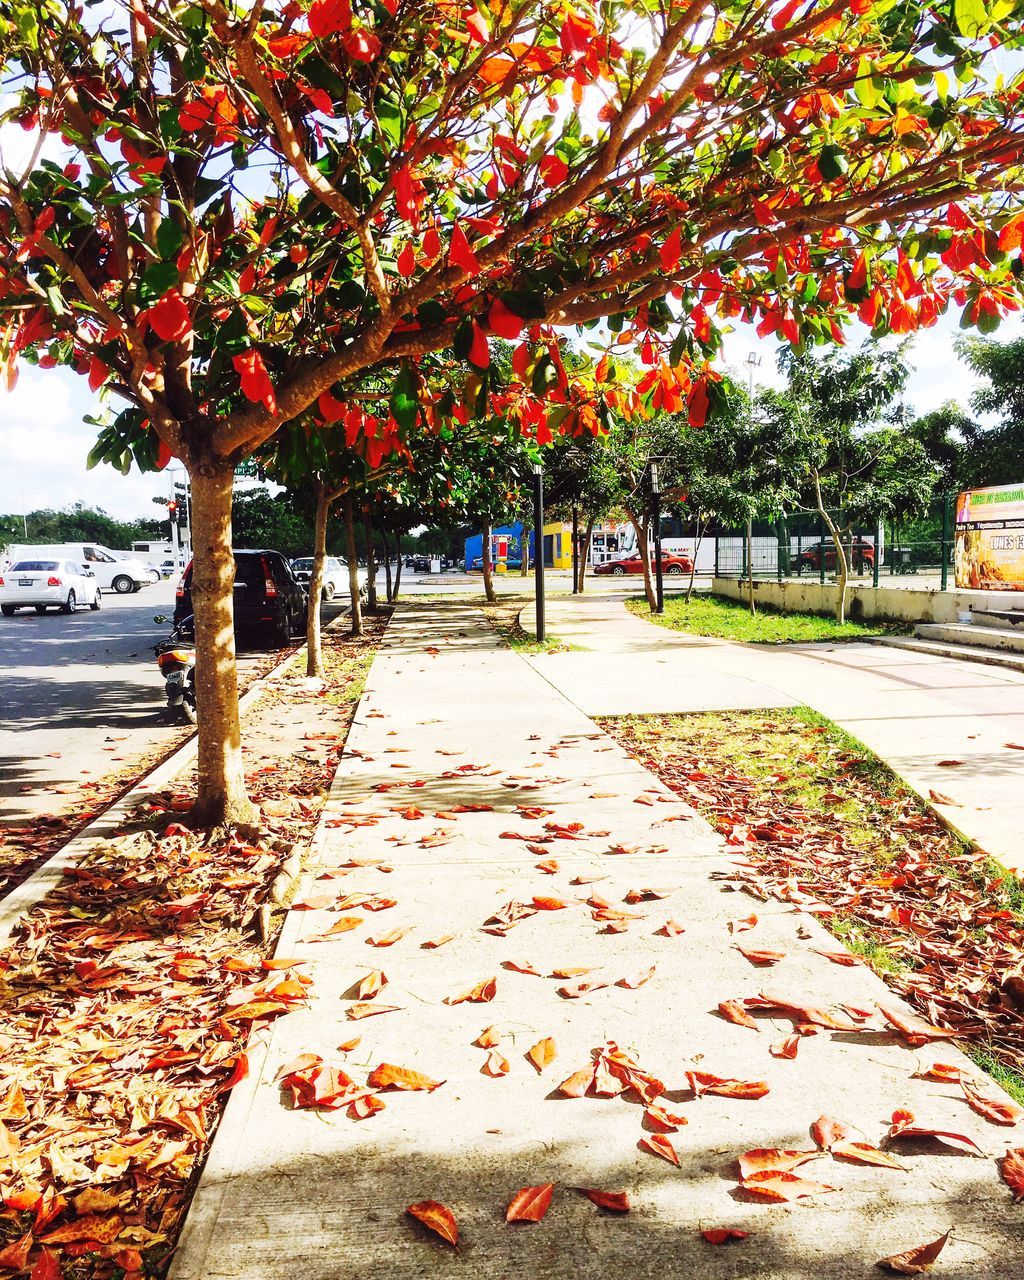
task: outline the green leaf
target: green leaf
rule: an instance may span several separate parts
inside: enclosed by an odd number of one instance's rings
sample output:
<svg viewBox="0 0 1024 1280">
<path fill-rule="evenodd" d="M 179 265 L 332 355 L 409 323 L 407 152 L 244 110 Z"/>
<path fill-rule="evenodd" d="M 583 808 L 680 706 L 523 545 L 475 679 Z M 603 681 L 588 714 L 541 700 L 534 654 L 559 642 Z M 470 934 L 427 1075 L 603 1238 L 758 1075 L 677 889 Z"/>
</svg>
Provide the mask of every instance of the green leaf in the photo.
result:
<svg viewBox="0 0 1024 1280">
<path fill-rule="evenodd" d="M 822 148 L 818 155 L 817 162 L 819 171 L 826 182 L 833 182 L 848 172 L 848 163 L 845 155 L 840 148 L 831 143 Z"/>
<path fill-rule="evenodd" d="M 465 318 L 456 329 L 453 339 L 453 352 L 458 360 L 463 360 L 467 359 L 473 343 L 473 324 L 471 318 Z"/>
<path fill-rule="evenodd" d="M 411 431 L 415 426 L 419 410 L 419 404 L 417 396 L 417 379 L 411 365 L 403 365 L 395 381 L 390 402 L 391 413 L 401 428 Z"/>
<path fill-rule="evenodd" d="M 976 38 L 986 34 L 991 25 L 991 21 L 985 0 L 954 0 L 953 9 L 958 28 L 962 35 L 969 38 Z"/>
<path fill-rule="evenodd" d="M 166 261 L 176 256 L 182 247 L 185 238 L 184 233 L 179 226 L 168 218 L 164 218 L 157 229 L 156 243 L 157 250 L 161 258 Z"/>
<path fill-rule="evenodd" d="M 542 320 L 546 315 L 546 305 L 543 292 L 538 290 L 516 289 L 502 292 L 499 297 L 510 312 L 527 321 Z"/>
<path fill-rule="evenodd" d="M 175 288 L 179 282 L 179 274 L 177 266 L 172 262 L 161 262 L 153 264 L 147 268 L 140 281 L 139 290 L 139 300 L 145 303 L 154 301 L 171 289 Z"/>
</svg>

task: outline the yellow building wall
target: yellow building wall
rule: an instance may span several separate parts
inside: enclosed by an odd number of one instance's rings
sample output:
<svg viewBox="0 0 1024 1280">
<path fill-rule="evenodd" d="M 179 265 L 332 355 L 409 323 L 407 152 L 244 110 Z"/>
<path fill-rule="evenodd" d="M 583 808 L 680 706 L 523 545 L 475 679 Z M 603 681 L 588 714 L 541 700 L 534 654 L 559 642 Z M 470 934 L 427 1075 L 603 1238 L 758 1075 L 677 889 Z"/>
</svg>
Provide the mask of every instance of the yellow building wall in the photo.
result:
<svg viewBox="0 0 1024 1280">
<path fill-rule="evenodd" d="M 548 522 L 543 527 L 543 537 L 552 536 L 552 562 L 551 567 L 561 569 L 572 569 L 572 542 L 571 525 L 565 522 Z"/>
</svg>

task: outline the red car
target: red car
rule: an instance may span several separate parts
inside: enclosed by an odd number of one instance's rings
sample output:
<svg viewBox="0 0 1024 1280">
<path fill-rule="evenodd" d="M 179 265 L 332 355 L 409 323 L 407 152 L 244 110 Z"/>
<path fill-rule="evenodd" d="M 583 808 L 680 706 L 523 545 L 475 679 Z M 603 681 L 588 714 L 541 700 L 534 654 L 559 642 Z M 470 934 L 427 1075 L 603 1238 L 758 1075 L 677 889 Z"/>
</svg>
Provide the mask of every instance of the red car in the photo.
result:
<svg viewBox="0 0 1024 1280">
<path fill-rule="evenodd" d="M 594 566 L 593 573 L 598 575 L 609 574 L 617 576 L 643 573 L 643 562 L 638 553 L 630 556 L 611 560 Z M 691 559 L 685 555 L 663 552 L 661 558 L 662 573 L 678 575 L 691 573 L 693 567 Z M 651 567 L 654 571 L 654 561 L 652 556 Z"/>
<path fill-rule="evenodd" d="M 825 544 L 818 543 L 806 548 L 793 558 L 792 562 L 794 570 L 798 575 L 805 568 L 820 570 L 823 554 L 826 571 L 835 571 L 837 564 L 836 552 L 832 541 Z M 872 543 L 862 540 L 855 540 L 852 545 L 844 543 L 848 559 L 852 555 L 852 566 L 855 571 L 873 567 L 875 554 L 875 549 Z"/>
</svg>

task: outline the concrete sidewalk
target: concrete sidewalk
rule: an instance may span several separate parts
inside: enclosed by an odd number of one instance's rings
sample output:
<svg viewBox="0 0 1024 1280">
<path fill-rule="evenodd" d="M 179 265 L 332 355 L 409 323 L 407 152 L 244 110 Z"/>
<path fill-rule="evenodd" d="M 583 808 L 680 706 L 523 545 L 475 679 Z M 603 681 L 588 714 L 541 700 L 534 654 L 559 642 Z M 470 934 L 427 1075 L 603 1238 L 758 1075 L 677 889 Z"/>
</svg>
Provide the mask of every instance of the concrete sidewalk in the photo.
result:
<svg viewBox="0 0 1024 1280">
<path fill-rule="evenodd" d="M 1009 868 L 1024 872 L 1024 673 L 869 643 L 759 646 L 686 635 L 660 626 L 629 612 L 619 598 L 586 595 L 549 601 L 547 631 L 586 650 L 533 657 L 531 663 L 552 685 L 589 715 L 664 713 L 807 705 L 829 717 L 872 749 L 926 799 L 932 791 L 953 803 L 937 806 L 952 824 Z M 525 609 L 523 627 L 533 629 L 532 610 Z"/>
<path fill-rule="evenodd" d="M 833 965 L 813 948 L 837 948 L 813 918 L 779 902 L 757 902 L 711 876 L 731 865 L 716 836 L 518 655 L 501 648 L 479 613 L 464 604 L 444 603 L 400 608 L 375 662 L 322 827 L 321 864 L 288 917 L 278 954 L 299 959 L 312 980 L 310 1005 L 279 1019 L 229 1102 L 170 1273 L 173 1280 L 314 1280 L 463 1276 L 609 1280 L 620 1277 L 864 1277 L 878 1259 L 955 1230 L 941 1260 L 941 1275 L 1003 1280 L 1019 1274 L 1020 1212 L 997 1174 L 1008 1136 L 969 1109 L 950 1087 L 911 1077 L 934 1059 L 967 1065 L 949 1045 L 910 1051 L 887 1030 L 821 1032 L 802 1040 L 796 1060 L 775 1059 L 768 1047 L 793 1029 L 789 1018 L 759 1016 L 757 1031 L 724 1020 L 717 1005 L 768 990 L 804 1004 L 900 1005 L 867 969 Z M 799 1174 L 839 1189 L 793 1206 L 762 1201 L 738 1188 L 734 1160 L 749 1148 L 813 1148 L 807 1129 L 823 1113 L 853 1125 L 859 1139 L 878 1145 L 896 1108 L 909 1108 L 923 1122 L 973 1136 L 984 1158 L 903 1143 L 898 1170 L 820 1159 Z M 338 1063 L 359 1084 L 382 1061 L 425 1073 L 443 1084 L 432 1092 L 387 1092 L 385 1110 L 360 1121 L 339 1110 L 294 1109 L 274 1077 L 304 1052 Z M 689 1122 L 672 1136 L 679 1168 L 637 1145 L 653 1136 L 636 1095 L 566 1098 L 556 1087 L 612 1040 L 667 1085 L 659 1102 Z M 687 1070 L 770 1083 L 771 1093 L 755 1101 L 691 1095 Z M 425 1199 L 446 1203 L 461 1225 L 457 1253 L 405 1215 L 406 1206 Z M 551 1208 L 541 1223 L 505 1224 L 505 1209 L 519 1188 L 555 1182 Z M 378 968 L 389 980 L 375 1000 L 397 1010 L 356 1022 L 346 1018 L 361 978 Z M 507 903 L 568 902 L 521 918 L 504 936 L 482 929 Z M 575 1188 L 629 1192 L 631 1212 L 605 1215 Z M 734 948 L 736 941 L 788 953 L 768 976 Z M 472 1042 L 493 1026 L 509 1073 L 487 1075 L 488 1052 Z M 706 1244 L 699 1231 L 722 1226 L 743 1228 L 752 1236 L 722 1249 Z M 546 976 L 571 966 L 602 985 L 573 999 L 558 992 L 581 979 Z M 555 1062 L 538 1072 L 523 1055 L 547 1036 L 556 1042 Z M 446 1003 L 493 977 L 497 991 L 488 1003 Z M 365 894 L 395 900 L 376 912 L 357 905 Z M 367 943 L 400 929 L 409 931 L 383 950 Z M 729 925 L 755 913 L 757 925 L 734 937 Z M 351 914 L 358 926 L 314 942 Z M 356 904 L 324 905 L 341 895 L 356 895 Z M 346 1055 L 336 1048 L 358 1035 L 362 1041 Z"/>
</svg>

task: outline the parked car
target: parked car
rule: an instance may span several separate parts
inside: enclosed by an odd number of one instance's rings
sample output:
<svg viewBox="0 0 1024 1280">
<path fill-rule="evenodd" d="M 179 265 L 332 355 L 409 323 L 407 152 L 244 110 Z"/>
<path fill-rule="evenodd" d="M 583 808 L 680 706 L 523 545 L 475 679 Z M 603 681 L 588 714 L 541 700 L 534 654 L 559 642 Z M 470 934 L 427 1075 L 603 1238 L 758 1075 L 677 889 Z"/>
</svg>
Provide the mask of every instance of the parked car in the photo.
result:
<svg viewBox="0 0 1024 1280">
<path fill-rule="evenodd" d="M 236 549 L 234 553 L 235 567 L 234 602 L 235 630 L 250 639 L 263 639 L 278 647 L 288 644 L 293 633 L 303 628 L 306 604 L 306 593 L 295 577 L 288 561 L 282 553 L 267 549 L 258 550 Z M 177 589 L 173 621 L 176 626 L 194 613 L 191 592 L 193 564 L 190 560 Z"/>
<path fill-rule="evenodd" d="M 500 561 L 496 560 L 492 561 L 492 568 L 496 568 L 499 563 L 503 564 L 506 570 L 513 570 L 518 571 L 521 567 L 521 559 L 517 558 L 507 558 Z M 474 559 L 471 566 L 472 570 L 482 570 L 483 564 L 482 556 Z"/>
<path fill-rule="evenodd" d="M 7 617 L 13 616 L 18 608 L 33 607 L 38 614 L 44 614 L 48 608 L 55 607 L 65 614 L 72 614 L 79 605 L 88 604 L 93 611 L 101 608 L 101 591 L 94 573 L 69 560 L 57 559 L 24 559 L 15 561 L 0 577 L 0 612 Z"/>
<path fill-rule="evenodd" d="M 130 552 L 113 550 L 109 553 L 118 561 L 137 561 L 141 563 L 147 574 L 148 580 L 152 583 L 157 583 L 161 581 L 162 575 L 160 567 L 148 560 L 142 560 L 137 554 Z"/>
<path fill-rule="evenodd" d="M 593 567 L 593 574 L 621 576 L 628 574 L 643 574 L 643 562 L 639 553 L 606 561 Z M 682 554 L 663 552 L 661 558 L 662 573 L 676 575 L 692 573 L 693 565 L 690 557 Z M 652 556 L 651 566 L 654 570 L 654 561 Z"/>
<path fill-rule="evenodd" d="M 125 594 L 138 591 L 144 585 L 150 585 L 150 576 L 142 561 L 128 553 L 128 559 L 118 559 L 111 550 L 96 543 L 65 543 L 38 545 L 16 545 L 9 548 L 9 554 L 13 562 L 24 559 L 44 559 L 69 560 L 92 571 L 101 590 Z"/>
<path fill-rule="evenodd" d="M 325 560 L 321 598 L 326 601 L 332 600 L 347 580 L 347 569 L 337 558 L 327 556 Z M 312 577 L 313 557 L 302 557 L 291 561 L 292 572 L 308 594 L 309 586 Z"/>
<path fill-rule="evenodd" d="M 413 558 L 412 568 L 414 572 L 422 572 L 429 573 L 431 570 L 431 561 L 429 557 L 423 556 L 417 556 Z"/>
<path fill-rule="evenodd" d="M 817 570 L 821 568 L 823 553 L 825 570 L 835 571 L 837 564 L 835 547 L 831 542 L 823 543 L 819 542 L 803 550 L 792 559 L 792 569 L 798 575 L 806 568 Z M 874 566 L 875 550 L 873 543 L 862 540 L 855 540 L 852 545 L 846 544 L 847 555 L 851 558 L 852 566 L 855 571 Z"/>
</svg>

